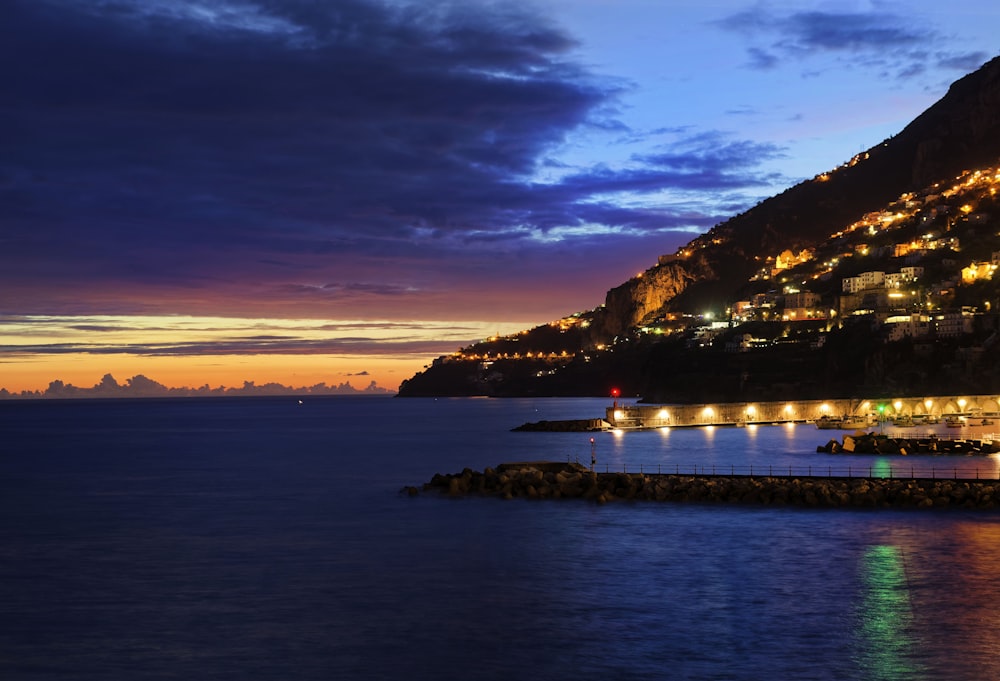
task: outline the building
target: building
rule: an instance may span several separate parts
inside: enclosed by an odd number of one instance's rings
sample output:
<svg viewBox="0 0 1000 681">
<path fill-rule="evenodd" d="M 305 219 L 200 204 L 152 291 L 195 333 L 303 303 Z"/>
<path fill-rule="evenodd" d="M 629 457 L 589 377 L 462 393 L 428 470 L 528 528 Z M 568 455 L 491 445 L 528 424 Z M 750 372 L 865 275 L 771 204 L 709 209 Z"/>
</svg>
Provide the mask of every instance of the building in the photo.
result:
<svg viewBox="0 0 1000 681">
<path fill-rule="evenodd" d="M 842 280 L 842 288 L 845 293 L 854 293 L 865 290 L 883 287 L 885 283 L 885 272 L 879 271 L 871 271 L 862 273 L 854 277 L 847 277 Z"/>
<path fill-rule="evenodd" d="M 934 328 L 936 336 L 941 338 L 956 337 L 973 332 L 973 318 L 972 313 L 964 312 L 946 312 L 934 316 Z"/>
<path fill-rule="evenodd" d="M 962 269 L 961 274 L 963 283 L 969 284 L 978 281 L 991 280 L 998 265 L 991 262 L 975 262 Z"/>
<path fill-rule="evenodd" d="M 905 338 L 922 338 L 928 336 L 931 331 L 931 320 L 927 315 L 914 314 L 906 316 L 898 316 L 890 317 L 884 322 L 887 329 L 887 341 L 894 341 L 901 340 Z"/>
</svg>

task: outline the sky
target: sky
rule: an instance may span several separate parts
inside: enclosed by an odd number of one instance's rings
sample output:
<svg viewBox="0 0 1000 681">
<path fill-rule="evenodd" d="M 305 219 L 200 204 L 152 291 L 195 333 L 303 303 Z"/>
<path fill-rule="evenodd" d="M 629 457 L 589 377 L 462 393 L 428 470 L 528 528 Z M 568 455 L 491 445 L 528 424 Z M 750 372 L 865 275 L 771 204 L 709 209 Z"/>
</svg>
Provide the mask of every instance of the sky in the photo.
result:
<svg viewBox="0 0 1000 681">
<path fill-rule="evenodd" d="M 0 4 L 0 373 L 0 389 L 43 390 L 54 380 L 92 387 L 108 372 L 121 379 L 141 374 L 170 387 L 266 382 L 395 387 L 437 357 L 496 333 L 511 333 L 601 305 L 605 293 L 709 228 L 798 182 L 835 167 L 895 133 L 946 93 L 949 84 L 999 54 L 1000 11 L 994 2 L 957 0 L 790 2 L 607 0 L 466 1 L 280 0 L 6 0 Z"/>
</svg>

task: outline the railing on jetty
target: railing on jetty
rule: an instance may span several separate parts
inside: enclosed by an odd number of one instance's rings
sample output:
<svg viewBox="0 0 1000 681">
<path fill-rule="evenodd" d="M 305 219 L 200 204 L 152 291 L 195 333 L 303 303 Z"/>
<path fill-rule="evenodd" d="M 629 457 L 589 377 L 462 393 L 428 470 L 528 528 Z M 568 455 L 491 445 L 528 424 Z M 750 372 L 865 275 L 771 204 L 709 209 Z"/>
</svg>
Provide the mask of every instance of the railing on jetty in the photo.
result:
<svg viewBox="0 0 1000 681">
<path fill-rule="evenodd" d="M 977 466 L 917 466 L 877 467 L 873 465 L 821 466 L 729 465 L 699 465 L 689 466 L 657 464 L 653 466 L 641 464 L 629 471 L 627 464 L 622 463 L 620 472 L 648 475 L 680 475 L 704 477 L 765 477 L 788 478 L 855 478 L 888 479 L 1000 480 L 1000 471 L 995 467 L 986 468 Z M 613 469 L 606 462 L 603 473 L 619 472 L 617 466 Z"/>
<path fill-rule="evenodd" d="M 945 432 L 945 433 L 930 431 L 926 432 L 920 432 L 915 429 L 910 430 L 896 431 L 887 431 L 883 434 L 890 439 L 906 439 L 910 440 L 919 439 L 932 439 L 950 441 L 1000 442 L 1000 434 L 996 433 L 976 433 L 972 432 L 964 433 L 960 431 L 956 432 Z"/>
</svg>

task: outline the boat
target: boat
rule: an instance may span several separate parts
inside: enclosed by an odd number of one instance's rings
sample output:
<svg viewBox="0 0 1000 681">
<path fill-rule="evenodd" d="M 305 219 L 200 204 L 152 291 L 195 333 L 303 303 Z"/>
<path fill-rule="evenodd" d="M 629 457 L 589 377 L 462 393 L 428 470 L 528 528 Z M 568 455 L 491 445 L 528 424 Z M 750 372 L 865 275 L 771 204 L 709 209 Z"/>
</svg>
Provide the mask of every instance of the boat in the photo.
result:
<svg viewBox="0 0 1000 681">
<path fill-rule="evenodd" d="M 903 416 L 898 416 L 892 419 L 892 425 L 895 427 L 900 427 L 904 428 L 909 427 L 914 427 L 915 423 L 912 417 L 908 415 Z"/>
<path fill-rule="evenodd" d="M 815 421 L 816 429 L 840 429 L 841 427 L 842 419 L 834 418 L 827 415 L 824 415 Z"/>
<path fill-rule="evenodd" d="M 852 416 L 846 415 L 839 418 L 825 415 L 815 421 L 816 429 L 828 429 L 851 430 L 863 429 L 868 427 L 869 423 L 867 418 L 863 416 Z"/>
<path fill-rule="evenodd" d="M 953 416 L 949 416 L 945 418 L 945 425 L 948 427 L 962 427 L 966 425 L 963 417 Z"/>
<path fill-rule="evenodd" d="M 869 427 L 870 424 L 868 418 L 864 416 L 845 416 L 840 420 L 841 422 L 840 428 L 843 429 L 850 430 L 863 429 Z"/>
</svg>

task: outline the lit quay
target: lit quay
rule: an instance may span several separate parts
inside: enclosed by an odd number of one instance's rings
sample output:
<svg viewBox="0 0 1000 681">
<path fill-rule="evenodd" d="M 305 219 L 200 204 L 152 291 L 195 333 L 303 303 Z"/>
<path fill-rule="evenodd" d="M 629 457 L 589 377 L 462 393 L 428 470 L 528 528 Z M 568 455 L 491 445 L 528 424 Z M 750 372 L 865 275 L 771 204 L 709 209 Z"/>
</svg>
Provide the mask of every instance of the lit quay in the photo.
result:
<svg viewBox="0 0 1000 681">
<path fill-rule="evenodd" d="M 987 420 L 1000 417 L 1000 395 L 956 395 L 900 398 L 847 399 L 660 405 L 615 403 L 607 408 L 601 427 L 607 429 L 635 430 L 672 427 L 723 426 L 742 426 L 756 424 L 817 422 L 832 419 L 849 419 L 860 427 L 901 420 L 911 424 L 932 423 L 949 419 L 962 419 L 972 425 L 976 419 Z"/>
</svg>

